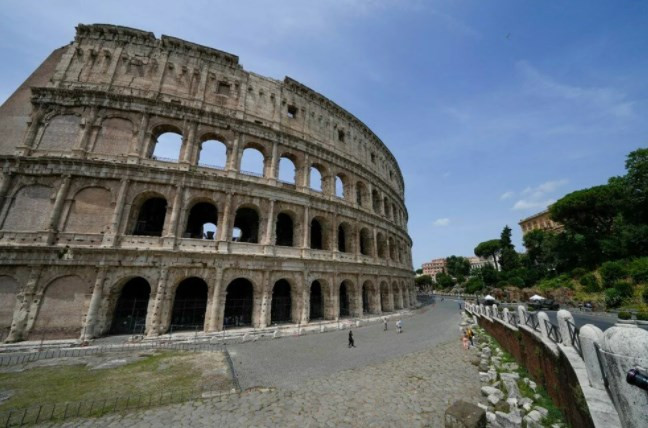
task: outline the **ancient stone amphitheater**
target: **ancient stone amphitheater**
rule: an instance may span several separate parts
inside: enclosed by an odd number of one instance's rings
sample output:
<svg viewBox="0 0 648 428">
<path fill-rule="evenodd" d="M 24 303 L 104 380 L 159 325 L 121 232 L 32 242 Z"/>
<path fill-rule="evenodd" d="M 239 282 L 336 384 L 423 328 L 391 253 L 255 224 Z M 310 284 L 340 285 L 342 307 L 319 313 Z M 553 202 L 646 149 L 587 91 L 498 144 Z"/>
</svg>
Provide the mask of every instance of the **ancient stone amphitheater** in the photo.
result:
<svg viewBox="0 0 648 428">
<path fill-rule="evenodd" d="M 78 25 L 75 42 L 54 51 L 0 108 L 0 330 L 5 341 L 48 338 L 90 338 L 110 334 L 144 333 L 150 336 L 181 330 L 217 331 L 229 328 L 261 328 L 281 323 L 306 323 L 394 311 L 413 305 L 414 292 L 403 178 L 395 158 L 376 135 L 358 119 L 322 95 L 287 77 L 282 82 L 245 71 L 234 55 L 167 36 L 158 39 L 150 32 L 109 25 Z M 246 172 L 247 163 L 258 170 Z"/>
</svg>

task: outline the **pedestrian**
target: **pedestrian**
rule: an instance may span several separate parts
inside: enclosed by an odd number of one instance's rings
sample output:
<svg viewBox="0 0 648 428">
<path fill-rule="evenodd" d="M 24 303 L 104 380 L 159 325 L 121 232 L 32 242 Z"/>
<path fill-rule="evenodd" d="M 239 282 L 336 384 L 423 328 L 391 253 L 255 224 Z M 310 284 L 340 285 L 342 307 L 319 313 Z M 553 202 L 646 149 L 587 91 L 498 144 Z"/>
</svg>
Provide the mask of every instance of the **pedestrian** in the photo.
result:
<svg viewBox="0 0 648 428">
<path fill-rule="evenodd" d="M 474 339 L 474 334 L 471 328 L 469 326 L 466 332 L 467 334 L 467 336 L 470 342 L 470 346 L 473 347 L 474 347 L 474 342 L 473 337 Z"/>
<path fill-rule="evenodd" d="M 387 331 L 388 329 L 388 325 L 387 318 L 385 317 L 383 317 L 384 331 Z"/>
<path fill-rule="evenodd" d="M 350 329 L 348 337 L 348 347 L 351 348 L 351 347 L 355 348 L 354 340 L 352 331 Z"/>
<path fill-rule="evenodd" d="M 460 312 L 462 308 L 462 304 L 461 301 L 458 302 L 459 310 Z"/>
<path fill-rule="evenodd" d="M 399 319 L 396 324 L 397 330 L 398 333 L 402 333 L 402 321 Z"/>
<path fill-rule="evenodd" d="M 465 331 L 462 337 L 462 341 L 463 347 L 466 351 L 468 349 L 469 345 L 469 341 L 468 336 L 466 332 Z"/>
</svg>

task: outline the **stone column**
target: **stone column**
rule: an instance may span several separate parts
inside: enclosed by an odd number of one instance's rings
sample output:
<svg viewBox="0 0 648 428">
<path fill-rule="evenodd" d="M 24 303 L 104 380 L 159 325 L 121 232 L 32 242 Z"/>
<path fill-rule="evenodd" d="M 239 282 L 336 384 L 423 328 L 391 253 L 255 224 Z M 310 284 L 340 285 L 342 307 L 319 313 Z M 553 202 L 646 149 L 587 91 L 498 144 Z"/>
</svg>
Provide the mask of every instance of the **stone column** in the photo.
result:
<svg viewBox="0 0 648 428">
<path fill-rule="evenodd" d="M 219 235 L 218 240 L 221 241 L 229 241 L 231 237 L 231 224 L 233 224 L 233 219 L 231 219 L 232 213 L 231 214 L 232 197 L 232 193 L 227 193 L 223 213 L 218 220 L 220 224 L 217 226 Z"/>
<path fill-rule="evenodd" d="M 0 214 L 5 207 L 6 202 L 4 202 L 8 200 L 7 195 L 10 185 L 12 178 L 12 172 L 9 171 L 2 174 L 2 180 L 0 183 Z M 0 221 L 0 225 L 2 225 L 2 221 Z"/>
<path fill-rule="evenodd" d="M 300 318 L 299 323 L 302 324 L 306 324 L 309 322 L 310 306 L 310 286 L 308 283 L 308 271 L 304 271 L 302 274 L 302 288 L 301 299 L 302 301 Z"/>
<path fill-rule="evenodd" d="M 227 162 L 226 171 L 238 171 L 239 167 L 239 152 L 240 140 L 241 138 L 240 133 L 236 133 L 235 138 L 234 136 L 231 152 Z"/>
<path fill-rule="evenodd" d="M 25 339 L 29 313 L 32 306 L 32 302 L 41 272 L 41 266 L 37 266 L 32 268 L 27 282 L 16 297 L 16 301 L 11 328 L 6 341 L 10 343 L 20 341 Z"/>
<path fill-rule="evenodd" d="M 197 122 L 191 122 L 187 128 L 186 136 L 183 138 L 183 142 L 181 150 L 180 163 L 189 165 L 195 163 L 194 153 L 197 145 L 196 142 Z"/>
<path fill-rule="evenodd" d="M 151 137 L 151 133 L 148 128 L 149 120 L 149 113 L 144 113 L 141 118 L 139 128 L 139 133 L 137 139 L 133 142 L 132 146 L 128 155 L 129 163 L 137 162 L 142 155 L 147 150 L 150 143 Z"/>
<path fill-rule="evenodd" d="M 88 310 L 82 330 L 81 340 L 84 341 L 90 340 L 98 336 L 96 327 L 99 309 L 100 306 L 103 299 L 103 291 L 104 283 L 107 273 L 107 269 L 104 267 L 100 267 L 96 277 L 94 286 Z"/>
<path fill-rule="evenodd" d="M 124 177 L 121 181 L 116 200 L 115 206 L 109 227 L 109 229 L 104 236 L 102 245 L 108 247 L 117 245 L 117 236 L 119 232 L 121 220 L 123 216 L 124 206 L 127 191 L 129 183 L 129 179 Z"/>
<path fill-rule="evenodd" d="M 310 223 L 310 217 L 309 206 L 305 205 L 307 206 L 304 206 L 303 227 L 302 248 L 309 248 Z"/>
<path fill-rule="evenodd" d="M 277 172 L 279 159 L 278 158 L 278 142 L 273 142 L 272 150 L 270 158 L 270 165 L 267 177 L 272 180 L 277 180 L 278 176 Z"/>
<path fill-rule="evenodd" d="M 254 327 L 261 328 L 265 328 L 269 325 L 271 312 L 272 288 L 271 284 L 269 284 L 269 273 L 265 270 L 262 276 L 260 296 L 254 298 L 254 305 L 256 310 L 258 304 L 258 311 L 254 311 L 258 313 L 258 317 L 254 322 Z"/>
<path fill-rule="evenodd" d="M 275 200 L 271 199 L 270 202 L 269 212 L 267 221 L 266 232 L 263 242 L 263 244 L 268 245 L 274 245 L 275 229 Z"/>
<path fill-rule="evenodd" d="M 28 156 L 35 143 L 39 131 L 41 127 L 42 121 L 45 115 L 44 109 L 39 105 L 32 113 L 30 119 L 27 123 L 28 127 L 22 145 L 17 147 L 15 153 L 19 156 Z"/>
<path fill-rule="evenodd" d="M 58 231 L 58 225 L 60 221 L 63 207 L 70 184 L 71 179 L 69 175 L 64 176 L 56 195 L 52 212 L 50 218 L 47 236 L 47 241 L 48 245 L 52 245 L 54 241 L 55 236 Z"/>
<path fill-rule="evenodd" d="M 226 293 L 222 290 L 223 268 L 221 267 L 217 267 L 215 276 L 213 281 L 211 301 L 211 305 L 208 309 L 209 313 L 209 322 L 207 328 L 208 332 L 218 331 L 222 330 L 222 320 L 220 319 L 221 309 L 225 302 L 220 297 Z"/>
<path fill-rule="evenodd" d="M 309 158 L 308 154 L 305 154 L 304 157 L 303 171 L 302 176 L 302 180 L 300 184 L 302 188 L 302 190 L 305 190 L 310 188 L 310 165 Z"/>
<path fill-rule="evenodd" d="M 163 309 L 166 291 L 166 284 L 168 276 L 168 269 L 164 266 L 161 270 L 152 307 L 147 318 L 147 336 L 158 336 L 160 333 L 161 321 L 161 317 Z"/>
<path fill-rule="evenodd" d="M 94 124 L 96 120 L 97 115 L 97 111 L 96 107 L 92 107 L 89 116 L 82 119 L 82 123 L 83 131 L 81 137 L 78 142 L 78 145 L 71 151 L 77 156 L 82 157 L 88 148 L 87 146 L 94 128 Z"/>
<path fill-rule="evenodd" d="M 176 186 L 176 192 L 174 198 L 172 210 L 169 222 L 167 231 L 165 235 L 166 241 L 169 241 L 167 245 L 174 246 L 178 233 L 178 224 L 180 212 L 182 208 L 183 202 L 184 190 L 184 186 Z"/>
</svg>

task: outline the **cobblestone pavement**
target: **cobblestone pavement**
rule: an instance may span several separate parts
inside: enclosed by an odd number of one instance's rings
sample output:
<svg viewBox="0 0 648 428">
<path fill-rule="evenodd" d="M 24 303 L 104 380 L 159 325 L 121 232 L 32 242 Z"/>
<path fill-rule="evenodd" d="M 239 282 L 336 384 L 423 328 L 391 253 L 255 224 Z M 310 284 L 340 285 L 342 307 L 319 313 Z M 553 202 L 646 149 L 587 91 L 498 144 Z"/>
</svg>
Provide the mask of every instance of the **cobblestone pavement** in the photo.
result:
<svg viewBox="0 0 648 428">
<path fill-rule="evenodd" d="M 477 402 L 480 396 L 480 386 L 477 369 L 467 361 L 474 351 L 465 351 L 460 347 L 457 323 L 459 319 L 456 304 L 447 303 L 430 309 L 404 320 L 405 332 L 399 335 L 392 330 L 383 333 L 382 326 L 372 326 L 357 330 L 355 335 L 358 348 L 348 349 L 345 342 L 336 344 L 334 353 L 324 352 L 323 358 L 310 360 L 311 366 L 323 365 L 326 370 L 308 372 L 290 377 L 290 387 L 284 386 L 284 382 L 275 382 L 276 386 L 251 388 L 241 393 L 218 398 L 175 405 L 127 414 L 115 414 L 96 419 L 68 421 L 64 426 L 109 426 L 120 427 L 143 426 L 246 426 L 319 427 L 396 426 L 400 427 L 443 426 L 443 414 L 448 405 L 458 399 Z M 244 344 L 237 348 L 238 358 L 243 351 L 261 351 L 265 345 L 285 342 L 286 357 L 281 362 L 284 374 L 291 370 L 299 373 L 302 364 L 298 356 L 288 357 L 290 352 L 295 352 L 292 343 L 302 343 L 302 349 L 310 346 L 306 336 L 293 341 L 281 340 L 257 343 L 244 349 Z M 328 345 L 329 335 L 335 337 L 337 342 L 344 340 L 349 331 L 320 335 L 319 347 L 324 350 Z M 345 356 L 332 363 L 327 360 L 338 353 L 337 349 Z M 380 350 L 380 343 L 384 343 L 386 358 L 374 354 Z M 437 317 L 440 321 L 440 327 L 426 322 Z M 241 358 L 240 367 L 244 366 L 248 360 Z M 258 383 L 259 376 L 247 379 Z M 266 371 L 275 369 L 271 364 Z"/>
</svg>

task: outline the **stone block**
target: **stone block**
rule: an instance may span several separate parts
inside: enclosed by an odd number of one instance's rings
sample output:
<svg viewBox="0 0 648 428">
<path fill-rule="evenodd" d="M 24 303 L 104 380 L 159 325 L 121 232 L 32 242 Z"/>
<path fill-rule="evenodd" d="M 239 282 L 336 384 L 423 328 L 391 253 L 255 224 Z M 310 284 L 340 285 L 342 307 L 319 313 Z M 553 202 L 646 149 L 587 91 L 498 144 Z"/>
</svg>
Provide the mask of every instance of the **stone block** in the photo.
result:
<svg viewBox="0 0 648 428">
<path fill-rule="evenodd" d="M 522 427 L 522 418 L 518 415 L 496 411 L 496 415 L 497 421 L 502 427 L 507 428 L 518 428 Z"/>
<path fill-rule="evenodd" d="M 478 406 L 464 401 L 455 401 L 445 412 L 445 428 L 482 428 L 486 427 L 486 411 Z"/>
</svg>

